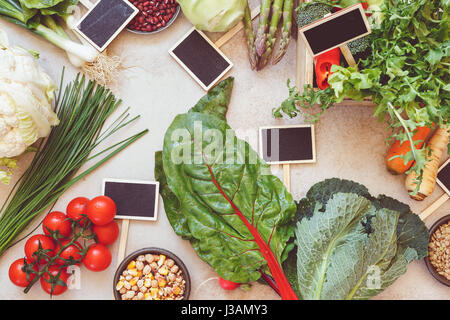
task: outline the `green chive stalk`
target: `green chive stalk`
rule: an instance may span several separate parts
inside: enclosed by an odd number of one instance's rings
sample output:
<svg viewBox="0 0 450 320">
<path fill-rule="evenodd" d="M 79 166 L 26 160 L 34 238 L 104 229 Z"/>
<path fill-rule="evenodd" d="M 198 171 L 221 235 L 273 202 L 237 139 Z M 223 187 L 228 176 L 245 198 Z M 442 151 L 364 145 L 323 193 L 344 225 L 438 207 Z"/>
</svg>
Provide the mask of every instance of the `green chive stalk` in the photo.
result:
<svg viewBox="0 0 450 320">
<path fill-rule="evenodd" d="M 43 211 L 52 206 L 63 193 L 73 185 L 137 140 L 146 134 L 148 130 L 143 131 L 106 148 L 91 154 L 94 149 L 98 150 L 101 144 L 115 133 L 140 117 L 129 118 L 128 108 L 114 122 L 104 129 L 105 122 L 121 103 L 109 90 L 93 81 L 86 81 L 84 76 L 78 75 L 74 81 L 65 87 L 63 94 L 61 89 L 55 103 L 55 110 L 60 120 L 60 124 L 53 128 L 46 141 L 42 140 L 29 168 L 14 186 L 4 203 L 0 211 L 0 256 L 12 245 L 15 239 L 37 219 Z M 77 175 L 78 170 L 89 161 L 95 161 L 88 169 Z M 60 88 L 62 89 L 63 75 Z"/>
</svg>

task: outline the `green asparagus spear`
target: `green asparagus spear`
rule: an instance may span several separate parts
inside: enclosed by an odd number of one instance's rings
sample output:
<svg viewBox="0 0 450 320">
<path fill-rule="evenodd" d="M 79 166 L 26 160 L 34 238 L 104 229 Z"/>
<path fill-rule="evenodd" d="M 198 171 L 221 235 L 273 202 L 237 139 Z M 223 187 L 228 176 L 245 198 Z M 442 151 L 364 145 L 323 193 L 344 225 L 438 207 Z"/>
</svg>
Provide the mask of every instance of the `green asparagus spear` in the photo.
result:
<svg viewBox="0 0 450 320">
<path fill-rule="evenodd" d="M 257 30 L 255 44 L 257 56 L 260 57 L 262 56 L 266 49 L 267 32 L 271 7 L 274 0 L 262 0 L 260 12 L 260 16 L 258 28 Z"/>
<path fill-rule="evenodd" d="M 274 65 L 278 63 L 284 56 L 286 52 L 290 42 L 291 36 L 292 22 L 294 7 L 294 0 L 285 0 L 283 10 L 283 19 L 282 34 L 281 39 L 279 45 L 278 51 L 273 61 Z"/>
<path fill-rule="evenodd" d="M 245 11 L 244 20 L 244 28 L 247 39 L 247 43 L 251 68 L 253 70 L 255 69 L 257 64 L 257 60 L 255 44 L 255 38 L 252 21 L 251 12 L 247 1 L 247 6 Z"/>
<path fill-rule="evenodd" d="M 276 36 L 280 20 L 282 13 L 284 0 L 274 0 L 272 7 L 272 14 L 269 31 L 267 35 L 266 46 L 266 50 L 261 57 L 258 63 L 258 70 L 262 69 L 266 66 L 270 59 L 272 55 L 274 46 L 276 41 Z"/>
</svg>

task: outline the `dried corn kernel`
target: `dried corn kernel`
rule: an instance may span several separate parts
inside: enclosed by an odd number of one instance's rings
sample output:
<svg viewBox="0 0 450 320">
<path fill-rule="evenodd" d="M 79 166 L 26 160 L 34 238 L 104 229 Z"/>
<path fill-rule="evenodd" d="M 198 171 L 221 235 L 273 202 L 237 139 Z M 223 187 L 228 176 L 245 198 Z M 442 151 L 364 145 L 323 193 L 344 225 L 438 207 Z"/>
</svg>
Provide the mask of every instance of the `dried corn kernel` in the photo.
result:
<svg viewBox="0 0 450 320">
<path fill-rule="evenodd" d="M 147 292 L 147 293 L 144 294 L 144 299 L 148 300 L 151 299 L 151 294 Z"/>
<path fill-rule="evenodd" d="M 145 287 L 150 288 L 151 286 L 151 279 L 147 279 L 149 278 L 145 279 L 144 284 Z"/>
<path fill-rule="evenodd" d="M 119 281 L 116 286 L 116 290 L 121 290 L 124 286 L 124 282 L 123 281 Z"/>
<path fill-rule="evenodd" d="M 166 286 L 167 282 L 164 278 L 162 278 L 162 277 L 158 279 L 158 283 L 159 287 L 164 288 Z"/>
<path fill-rule="evenodd" d="M 130 283 L 131 286 L 135 286 L 139 280 L 139 279 L 140 278 L 136 277 L 132 279 L 131 279 L 129 283 Z"/>
<path fill-rule="evenodd" d="M 136 264 L 134 260 L 130 262 L 127 267 L 127 270 L 134 269 L 136 266 Z"/>
<path fill-rule="evenodd" d="M 158 290 L 159 291 L 157 288 L 153 288 L 151 289 L 150 290 L 150 294 L 152 298 L 156 298 L 158 294 Z"/>
<path fill-rule="evenodd" d="M 180 288 L 176 286 L 177 287 L 174 287 L 172 291 L 173 291 L 173 294 L 178 295 L 181 291 L 181 289 Z"/>
<path fill-rule="evenodd" d="M 144 269 L 143 270 L 143 274 L 146 275 L 150 273 L 151 271 L 151 267 L 149 265 L 145 265 Z"/>
<path fill-rule="evenodd" d="M 158 266 L 162 266 L 164 263 L 166 259 L 166 256 L 162 255 L 160 255 L 160 257 L 158 261 Z"/>
<path fill-rule="evenodd" d="M 163 267 L 159 269 L 158 272 L 159 274 L 163 275 L 167 275 L 169 272 L 169 270 L 165 267 Z"/>
<path fill-rule="evenodd" d="M 133 276 L 133 277 L 137 275 L 137 270 L 135 269 L 129 269 L 128 271 L 129 275 Z"/>
<path fill-rule="evenodd" d="M 138 261 L 137 263 L 136 261 L 136 266 L 137 270 L 143 270 L 144 266 L 144 263 L 142 261 Z"/>
</svg>

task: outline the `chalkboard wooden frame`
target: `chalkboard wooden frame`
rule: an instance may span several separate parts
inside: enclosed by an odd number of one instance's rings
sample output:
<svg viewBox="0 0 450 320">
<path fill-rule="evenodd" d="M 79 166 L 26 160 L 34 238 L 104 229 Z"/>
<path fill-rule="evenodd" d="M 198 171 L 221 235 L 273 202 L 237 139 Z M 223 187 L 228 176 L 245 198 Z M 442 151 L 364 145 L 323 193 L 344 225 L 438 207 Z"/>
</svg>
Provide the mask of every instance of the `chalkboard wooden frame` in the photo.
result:
<svg viewBox="0 0 450 320">
<path fill-rule="evenodd" d="M 116 31 L 101 48 L 96 43 L 92 41 L 90 37 L 80 30 L 79 27 L 84 20 L 85 20 L 101 1 L 106 1 L 104 0 L 98 0 L 94 5 L 89 7 L 83 0 L 82 4 L 86 6 L 89 10 L 81 19 L 77 24 L 74 30 L 99 51 L 103 52 L 108 46 L 118 35 L 131 21 L 139 12 L 139 9 L 135 7 L 132 3 L 126 0 L 121 0 L 128 6 L 133 9 L 133 13 Z"/>
<path fill-rule="evenodd" d="M 115 215 L 115 219 L 129 220 L 150 221 L 157 221 L 158 217 L 159 194 L 159 182 L 155 181 L 136 180 L 124 179 L 104 178 L 102 186 L 102 194 L 105 195 L 105 187 L 107 182 L 125 183 L 136 184 L 148 184 L 155 185 L 155 200 L 154 217 L 131 216 L 121 215 Z"/>
<path fill-rule="evenodd" d="M 310 24 L 299 29 L 299 35 L 304 42 L 310 54 L 315 57 L 323 53 L 346 44 L 350 42 L 365 36 L 371 33 L 371 28 L 367 18 L 363 7 L 361 3 L 354 5 L 327 16 Z M 367 32 L 344 42 L 334 46 L 326 49 L 318 53 L 314 54 L 314 53 L 304 33 L 305 32 L 316 27 L 333 20 L 344 15 L 358 9 L 367 28 Z"/>
<path fill-rule="evenodd" d="M 315 137 L 315 129 L 314 125 L 310 124 L 305 124 L 301 125 L 296 125 L 274 126 L 259 127 L 259 154 L 262 159 L 264 159 L 263 140 L 263 130 L 276 129 L 302 128 L 311 128 L 311 135 L 312 155 L 313 155 L 312 159 L 307 160 L 289 161 L 267 161 L 265 160 L 267 164 L 273 165 L 296 164 L 311 164 L 317 162 L 316 150 Z"/>
<path fill-rule="evenodd" d="M 440 187 L 450 196 L 450 191 L 444 183 L 438 179 L 437 178 L 437 182 Z M 449 165 L 450 165 L 450 158 L 439 168 L 438 173 L 439 175 L 439 172 Z"/>
<path fill-rule="evenodd" d="M 169 53 L 174 59 L 205 91 L 208 91 L 217 84 L 218 81 L 222 78 L 233 68 L 233 64 L 229 58 L 225 56 L 225 54 L 201 31 L 193 27 L 179 40 L 175 44 L 169 51 Z M 217 52 L 229 65 L 222 73 L 207 86 L 196 76 L 174 52 L 174 51 L 185 39 L 191 35 L 194 31 L 198 32 Z"/>
</svg>

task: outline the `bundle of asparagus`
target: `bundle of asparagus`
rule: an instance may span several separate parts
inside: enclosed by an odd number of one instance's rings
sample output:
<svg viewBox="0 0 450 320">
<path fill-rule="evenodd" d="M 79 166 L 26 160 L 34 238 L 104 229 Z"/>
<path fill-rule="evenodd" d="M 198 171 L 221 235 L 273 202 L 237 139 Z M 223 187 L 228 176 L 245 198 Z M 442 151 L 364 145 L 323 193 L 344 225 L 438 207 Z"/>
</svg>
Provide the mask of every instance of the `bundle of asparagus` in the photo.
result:
<svg viewBox="0 0 450 320">
<path fill-rule="evenodd" d="M 256 37 L 254 31 L 248 2 L 244 19 L 245 32 L 247 37 L 247 42 L 250 62 L 252 69 L 262 70 L 268 64 L 272 57 L 278 36 L 280 37 L 277 53 L 273 59 L 273 64 L 277 63 L 282 59 L 286 52 L 291 38 L 292 21 L 294 5 L 294 0 L 262 0 L 259 22 L 256 32 Z M 276 35 L 282 17 L 281 35 Z"/>
</svg>

